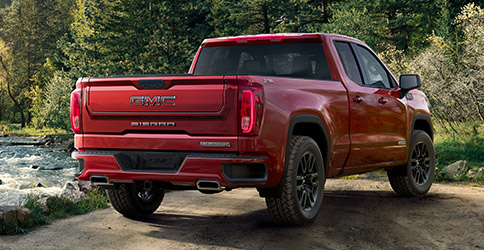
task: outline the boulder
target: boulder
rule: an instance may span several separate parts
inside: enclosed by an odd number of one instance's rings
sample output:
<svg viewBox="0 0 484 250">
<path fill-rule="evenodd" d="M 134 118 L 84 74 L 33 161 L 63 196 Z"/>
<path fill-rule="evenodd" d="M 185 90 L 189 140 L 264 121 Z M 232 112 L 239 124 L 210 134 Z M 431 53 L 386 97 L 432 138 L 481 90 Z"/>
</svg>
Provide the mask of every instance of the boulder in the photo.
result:
<svg viewBox="0 0 484 250">
<path fill-rule="evenodd" d="M 29 165 L 29 168 L 36 169 L 38 169 L 40 167 L 36 165 Z"/>
<path fill-rule="evenodd" d="M 5 223 L 11 227 L 31 227 L 34 225 L 34 221 L 30 211 L 29 209 L 23 207 L 13 206 L 6 206 L 4 207 L 0 207 L 0 224 L 4 224 Z"/>
<path fill-rule="evenodd" d="M 37 183 L 39 184 L 35 185 L 35 187 L 46 187 L 41 183 Z"/>
<path fill-rule="evenodd" d="M 3 182 L 0 178 L 0 186 Z"/>
<path fill-rule="evenodd" d="M 80 202 L 88 198 L 87 194 L 79 190 L 75 185 L 75 184 L 69 182 L 65 184 L 64 187 L 63 191 L 60 196 L 61 198 L 65 198 L 73 202 Z"/>
<path fill-rule="evenodd" d="M 78 181 L 78 186 L 80 191 L 86 192 L 90 190 L 94 187 L 90 181 Z"/>
<path fill-rule="evenodd" d="M 454 180 L 458 180 L 460 176 L 465 175 L 468 170 L 468 166 L 467 161 L 461 160 L 447 166 L 442 169 L 442 173 L 446 175 L 447 177 L 452 179 Z"/>
</svg>

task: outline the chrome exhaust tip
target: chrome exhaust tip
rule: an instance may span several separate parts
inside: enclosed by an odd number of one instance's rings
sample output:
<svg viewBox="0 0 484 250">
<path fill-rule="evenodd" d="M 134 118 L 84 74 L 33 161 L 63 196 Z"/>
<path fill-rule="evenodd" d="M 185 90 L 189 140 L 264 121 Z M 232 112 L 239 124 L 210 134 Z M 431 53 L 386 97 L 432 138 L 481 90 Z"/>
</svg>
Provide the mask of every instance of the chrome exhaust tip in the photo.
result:
<svg viewBox="0 0 484 250">
<path fill-rule="evenodd" d="M 115 188 L 115 185 L 112 183 L 110 183 L 108 178 L 104 175 L 92 175 L 91 177 L 90 175 L 90 180 L 91 184 L 95 186 L 104 188 L 106 189 Z"/>
<path fill-rule="evenodd" d="M 211 191 L 222 191 L 223 189 L 224 188 L 220 185 L 219 181 L 211 179 L 201 179 L 197 181 L 196 185 L 198 190 Z"/>
</svg>

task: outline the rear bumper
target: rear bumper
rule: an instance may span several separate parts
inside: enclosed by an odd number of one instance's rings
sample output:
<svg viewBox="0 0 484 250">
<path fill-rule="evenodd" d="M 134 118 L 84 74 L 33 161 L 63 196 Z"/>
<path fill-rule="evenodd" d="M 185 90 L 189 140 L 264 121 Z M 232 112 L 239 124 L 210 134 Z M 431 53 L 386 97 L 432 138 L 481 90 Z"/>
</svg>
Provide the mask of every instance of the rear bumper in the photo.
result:
<svg viewBox="0 0 484 250">
<path fill-rule="evenodd" d="M 235 153 L 211 153 L 173 152 L 133 151 L 95 151 L 73 152 L 72 158 L 79 160 L 78 177 L 79 180 L 89 180 L 92 175 L 104 175 L 113 183 L 120 183 L 138 180 L 163 181 L 182 186 L 195 186 L 197 181 L 201 179 L 211 179 L 216 180 L 223 186 L 227 188 L 242 187 L 269 187 L 275 181 L 270 179 L 273 169 L 270 159 L 266 156 L 239 156 Z M 174 162 L 170 159 L 176 159 Z M 169 160 L 169 164 L 165 163 Z"/>
</svg>

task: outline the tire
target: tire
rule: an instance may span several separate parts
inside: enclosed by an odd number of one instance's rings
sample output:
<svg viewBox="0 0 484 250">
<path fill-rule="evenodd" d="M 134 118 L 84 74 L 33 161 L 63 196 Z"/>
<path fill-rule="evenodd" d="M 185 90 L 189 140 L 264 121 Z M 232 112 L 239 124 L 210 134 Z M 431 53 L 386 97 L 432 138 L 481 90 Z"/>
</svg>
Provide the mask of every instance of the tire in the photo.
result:
<svg viewBox="0 0 484 250">
<path fill-rule="evenodd" d="M 115 210 L 122 214 L 124 216 L 128 218 L 138 218 L 153 214 L 157 209 L 160 205 L 164 197 L 164 190 L 160 189 L 154 190 L 150 192 L 145 192 L 140 184 L 119 184 L 119 187 L 116 189 L 110 189 L 106 190 L 110 201 Z"/>
<path fill-rule="evenodd" d="M 426 194 L 429 190 L 433 182 L 435 170 L 435 152 L 432 141 L 429 135 L 423 131 L 417 130 L 413 132 L 406 165 L 387 171 L 388 178 L 392 187 L 395 192 L 403 196 L 420 196 Z"/>
<path fill-rule="evenodd" d="M 281 181 L 282 189 L 281 196 L 277 198 L 266 197 L 266 204 L 269 212 L 277 224 L 287 226 L 300 226 L 311 223 L 316 219 L 323 199 L 324 186 L 326 177 L 323 158 L 316 142 L 309 137 L 303 136 L 293 136 L 290 146 L 286 175 L 282 177 Z"/>
</svg>

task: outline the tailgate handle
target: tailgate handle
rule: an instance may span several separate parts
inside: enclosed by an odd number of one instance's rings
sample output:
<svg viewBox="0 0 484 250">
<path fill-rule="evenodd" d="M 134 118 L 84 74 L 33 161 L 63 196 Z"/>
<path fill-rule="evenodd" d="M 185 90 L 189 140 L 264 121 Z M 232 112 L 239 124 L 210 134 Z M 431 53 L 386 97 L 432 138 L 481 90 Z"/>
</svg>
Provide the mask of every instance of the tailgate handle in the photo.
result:
<svg viewBox="0 0 484 250">
<path fill-rule="evenodd" d="M 140 87 L 143 89 L 163 89 L 164 85 L 164 81 L 161 79 L 159 80 L 139 80 Z"/>
</svg>

